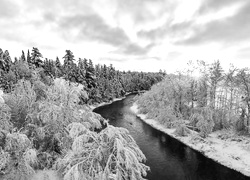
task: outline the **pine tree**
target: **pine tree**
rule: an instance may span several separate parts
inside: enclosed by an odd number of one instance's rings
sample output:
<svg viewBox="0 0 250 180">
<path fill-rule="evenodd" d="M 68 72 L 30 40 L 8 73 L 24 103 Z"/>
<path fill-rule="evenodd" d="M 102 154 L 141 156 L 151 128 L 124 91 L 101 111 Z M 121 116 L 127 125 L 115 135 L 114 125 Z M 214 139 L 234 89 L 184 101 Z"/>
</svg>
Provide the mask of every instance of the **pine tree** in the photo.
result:
<svg viewBox="0 0 250 180">
<path fill-rule="evenodd" d="M 74 62 L 75 59 L 74 58 L 73 52 L 69 50 L 66 50 L 66 55 L 63 57 L 64 61 L 64 68 L 67 68 L 65 69 L 69 68 L 70 68 L 70 67 Z"/>
<path fill-rule="evenodd" d="M 62 66 L 60 61 L 58 57 L 56 58 L 55 67 L 56 67 L 55 74 L 56 77 L 61 77 L 62 75 Z"/>
<path fill-rule="evenodd" d="M 45 72 L 48 74 L 50 72 L 49 61 L 46 57 L 43 64 L 45 65 L 43 67 Z"/>
<path fill-rule="evenodd" d="M 18 61 L 18 58 L 16 56 L 14 59 L 14 64 L 17 64 L 20 59 Z"/>
<path fill-rule="evenodd" d="M 76 66 L 74 62 L 75 59 L 74 58 L 73 52 L 69 51 L 71 50 L 66 50 L 66 55 L 63 57 L 64 61 L 64 66 L 63 64 L 64 69 L 64 73 L 66 80 L 72 80 L 70 79 L 74 80 L 72 79 L 76 80 L 77 76 L 76 78 L 77 75 Z"/>
<path fill-rule="evenodd" d="M 89 60 L 86 74 L 86 80 L 88 87 L 89 88 L 96 87 L 96 83 L 95 79 L 96 81 L 95 71 L 92 60 L 90 58 Z"/>
<path fill-rule="evenodd" d="M 4 54 L 2 49 L 0 47 L 0 70 L 3 70 L 4 72 L 4 63 L 3 54 Z"/>
<path fill-rule="evenodd" d="M 86 71 L 83 60 L 80 58 L 79 58 L 77 70 L 77 82 L 79 83 L 84 84 L 86 83 L 85 79 L 86 81 Z"/>
<path fill-rule="evenodd" d="M 31 58 L 29 50 L 28 49 L 27 56 L 27 61 L 30 66 L 31 64 Z"/>
<path fill-rule="evenodd" d="M 9 54 L 8 50 L 6 50 L 3 55 L 4 65 L 4 69 L 7 73 L 9 71 L 12 64 L 11 58 Z"/>
<path fill-rule="evenodd" d="M 26 59 L 24 51 L 22 50 L 21 60 L 24 62 L 26 62 Z"/>
<path fill-rule="evenodd" d="M 31 55 L 31 63 L 35 65 L 36 68 L 44 66 L 43 65 L 43 61 L 40 59 L 43 57 L 41 53 L 40 53 L 38 48 L 33 47 Z"/>
<path fill-rule="evenodd" d="M 57 56 L 56 61 L 55 63 L 57 68 L 60 69 L 61 69 L 61 63 L 58 57 Z"/>
<path fill-rule="evenodd" d="M 85 69 L 87 70 L 88 68 L 88 60 L 85 58 L 84 57 L 83 64 Z"/>
</svg>

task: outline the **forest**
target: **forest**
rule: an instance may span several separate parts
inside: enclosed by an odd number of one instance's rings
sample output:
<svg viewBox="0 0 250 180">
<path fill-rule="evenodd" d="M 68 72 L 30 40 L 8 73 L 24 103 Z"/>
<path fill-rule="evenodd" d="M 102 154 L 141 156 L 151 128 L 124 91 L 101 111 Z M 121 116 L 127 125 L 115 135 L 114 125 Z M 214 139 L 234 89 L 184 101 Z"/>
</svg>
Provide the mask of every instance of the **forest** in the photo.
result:
<svg viewBox="0 0 250 180">
<path fill-rule="evenodd" d="M 27 56 L 23 50 L 20 58 L 15 58 L 13 62 L 7 50 L 3 52 L 0 48 L 0 119 L 1 123 L 0 130 L 0 179 L 20 179 L 24 180 L 35 179 L 39 179 L 44 172 L 50 172 L 51 176 L 66 180 L 95 179 L 109 180 L 116 179 L 139 180 L 145 177 L 149 168 L 145 163 L 146 158 L 126 129 L 114 127 L 108 124 L 107 120 L 92 111 L 89 105 L 111 101 L 115 98 L 122 97 L 127 93 L 145 90 L 149 90 L 152 85 L 161 81 L 166 74 L 165 72 L 153 73 L 117 71 L 112 65 L 94 65 L 91 59 L 80 59 L 77 62 L 72 52 L 67 49 L 62 63 L 58 57 L 54 60 L 44 58 L 37 48 L 33 48 L 31 52 L 27 51 Z"/>
<path fill-rule="evenodd" d="M 163 81 L 153 86 L 151 90 L 146 92 L 137 98 L 141 113 L 147 114 L 149 118 L 155 119 L 166 127 L 171 128 L 175 127 L 177 132 L 181 136 L 185 136 L 190 129 L 199 132 L 200 136 L 204 138 L 208 136 L 212 132 L 219 130 L 234 131 L 241 135 L 248 135 L 250 132 L 249 126 L 250 120 L 250 69 L 246 68 L 237 68 L 232 65 L 226 72 L 223 68 L 218 60 L 208 65 L 205 61 L 190 62 L 188 70 L 183 71 L 176 74 L 168 74 Z M 201 75 L 198 77 L 193 75 L 194 71 L 198 71 Z"/>
<path fill-rule="evenodd" d="M 23 50 L 19 58 L 15 57 L 13 62 L 8 51 L 0 49 L 0 85 L 4 92 L 11 92 L 17 82 L 21 79 L 29 80 L 33 81 L 32 76 L 35 72 L 41 76 L 41 82 L 50 86 L 55 78 L 62 78 L 70 82 L 76 83 L 83 86 L 84 89 L 88 96 L 88 98 L 80 97 L 82 103 L 86 103 L 90 104 L 104 102 L 112 100 L 112 99 L 124 96 L 126 93 L 144 90 L 148 90 L 154 84 L 162 80 L 166 73 L 160 70 L 158 73 L 133 72 L 129 71 L 128 72 L 116 70 L 112 65 L 99 65 L 101 64 L 94 65 L 91 59 L 87 60 L 86 58 L 76 60 L 72 51 L 68 50 L 67 49 L 61 61 L 57 56 L 55 60 L 44 58 L 38 48 L 33 48 L 30 54 L 29 49 L 26 56 Z"/>
</svg>

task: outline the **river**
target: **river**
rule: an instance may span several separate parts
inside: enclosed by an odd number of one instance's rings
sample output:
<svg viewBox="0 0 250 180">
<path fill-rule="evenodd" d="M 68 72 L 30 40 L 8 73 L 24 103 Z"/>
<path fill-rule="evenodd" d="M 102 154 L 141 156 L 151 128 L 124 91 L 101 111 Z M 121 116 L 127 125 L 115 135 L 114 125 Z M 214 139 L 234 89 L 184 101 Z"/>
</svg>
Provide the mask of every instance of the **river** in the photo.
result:
<svg viewBox="0 0 250 180">
<path fill-rule="evenodd" d="M 129 130 L 130 133 L 137 143 L 138 145 L 145 155 L 147 159 L 146 163 L 151 169 L 146 178 L 150 180 L 249 180 L 250 178 L 217 163 L 212 160 L 207 158 L 200 153 L 193 150 L 176 140 L 153 128 L 145 123 L 133 113 L 130 109 L 134 101 L 135 94 L 130 94 L 123 100 L 114 102 L 111 104 L 96 108 L 94 111 L 95 112 L 110 120 L 110 124 L 117 127 L 123 127 Z"/>
</svg>

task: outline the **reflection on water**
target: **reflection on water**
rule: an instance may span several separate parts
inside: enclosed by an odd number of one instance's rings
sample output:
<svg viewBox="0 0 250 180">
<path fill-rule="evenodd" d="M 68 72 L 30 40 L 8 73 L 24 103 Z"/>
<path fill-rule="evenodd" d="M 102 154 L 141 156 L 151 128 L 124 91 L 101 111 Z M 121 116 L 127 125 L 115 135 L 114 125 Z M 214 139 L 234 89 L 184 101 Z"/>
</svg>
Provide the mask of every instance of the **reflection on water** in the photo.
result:
<svg viewBox="0 0 250 180">
<path fill-rule="evenodd" d="M 150 180 L 245 180 L 250 178 L 244 176 L 239 173 L 214 162 L 176 140 L 153 128 L 146 124 L 138 118 L 130 111 L 130 107 L 132 104 L 134 95 L 128 95 L 126 99 L 112 103 L 112 104 L 95 109 L 94 112 L 101 114 L 105 118 L 110 120 L 110 124 L 119 127 L 123 127 L 129 130 L 130 133 L 147 158 L 147 162 L 146 163 L 151 169 L 146 178 Z"/>
</svg>

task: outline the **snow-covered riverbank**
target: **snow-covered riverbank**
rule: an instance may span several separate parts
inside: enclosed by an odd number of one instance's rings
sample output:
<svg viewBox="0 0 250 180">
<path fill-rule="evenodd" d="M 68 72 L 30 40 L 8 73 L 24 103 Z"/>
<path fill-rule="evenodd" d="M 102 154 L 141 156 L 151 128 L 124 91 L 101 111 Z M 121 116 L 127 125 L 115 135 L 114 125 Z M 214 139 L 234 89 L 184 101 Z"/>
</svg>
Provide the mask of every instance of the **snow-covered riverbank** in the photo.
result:
<svg viewBox="0 0 250 180">
<path fill-rule="evenodd" d="M 108 102 L 104 102 L 97 104 L 89 105 L 89 107 L 93 110 L 98 107 L 111 104 L 116 101 L 119 101 L 125 99 L 126 97 L 127 96 L 134 93 L 143 93 L 146 91 L 137 91 L 133 92 L 127 92 L 124 97 L 119 98 L 115 98 L 112 100 Z"/>
<path fill-rule="evenodd" d="M 111 101 L 107 102 L 103 102 L 98 104 L 89 105 L 89 106 L 91 109 L 92 110 L 93 110 L 98 107 L 110 104 L 116 101 L 119 101 L 127 97 L 122 97 L 120 98 L 116 98 Z"/>
<path fill-rule="evenodd" d="M 247 176 L 250 176 L 250 140 L 245 137 L 236 135 L 232 132 L 221 131 L 217 131 L 212 133 L 205 139 L 198 137 L 196 132 L 192 132 L 189 136 L 183 137 L 178 136 L 174 133 L 175 129 L 166 128 L 153 119 L 147 119 L 147 115 L 143 114 L 139 114 L 138 104 L 134 103 L 131 109 L 137 116 L 141 118 L 144 122 L 161 131 L 178 140 L 193 149 L 202 153 L 207 157 L 212 159 L 217 162 L 225 166 L 235 170 Z"/>
</svg>

